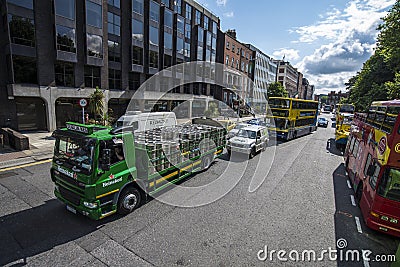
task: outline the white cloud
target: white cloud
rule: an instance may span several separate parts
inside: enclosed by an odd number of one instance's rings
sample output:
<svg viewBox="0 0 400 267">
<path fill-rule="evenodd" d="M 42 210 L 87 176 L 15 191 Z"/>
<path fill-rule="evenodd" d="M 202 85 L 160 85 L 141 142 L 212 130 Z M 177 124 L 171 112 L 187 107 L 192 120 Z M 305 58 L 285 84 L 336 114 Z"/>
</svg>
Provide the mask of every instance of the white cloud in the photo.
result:
<svg viewBox="0 0 400 267">
<path fill-rule="evenodd" d="M 381 18 L 385 16 L 388 8 L 394 4 L 395 0 L 351 0 L 343 10 L 333 7 L 328 12 L 321 16 L 321 20 L 314 24 L 295 28 L 293 32 L 299 34 L 299 38 L 295 43 L 310 43 L 321 44 L 312 54 L 304 57 L 296 66 L 305 76 L 310 82 L 316 86 L 317 93 L 328 90 L 344 90 L 345 86 L 344 84 L 361 69 L 362 65 L 372 54 L 376 43 L 376 39 L 378 32 L 376 29 L 379 24 L 382 23 Z"/>
<path fill-rule="evenodd" d="M 227 12 L 223 14 L 224 17 L 229 18 L 233 18 L 234 16 L 234 12 L 232 11 L 228 12 Z"/>
<path fill-rule="evenodd" d="M 281 59 L 284 57 L 285 57 L 285 61 L 296 60 L 300 59 L 299 52 L 298 50 L 283 48 L 279 50 L 273 52 L 273 56 L 277 59 Z"/>
<path fill-rule="evenodd" d="M 228 0 L 216 0 L 216 4 L 219 6 L 226 6 Z"/>
</svg>

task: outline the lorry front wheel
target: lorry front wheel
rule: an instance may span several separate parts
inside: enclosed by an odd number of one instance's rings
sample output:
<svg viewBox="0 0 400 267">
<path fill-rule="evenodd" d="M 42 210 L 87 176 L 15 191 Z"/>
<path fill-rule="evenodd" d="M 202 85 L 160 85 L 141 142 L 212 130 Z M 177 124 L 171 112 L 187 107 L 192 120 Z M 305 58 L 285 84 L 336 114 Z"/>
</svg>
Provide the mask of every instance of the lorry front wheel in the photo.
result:
<svg viewBox="0 0 400 267">
<path fill-rule="evenodd" d="M 138 189 L 137 189 L 133 187 L 126 187 L 121 193 L 118 200 L 118 205 L 117 210 L 118 208 L 118 213 L 124 215 L 129 213 L 140 206 L 141 202 L 141 195 Z"/>
</svg>

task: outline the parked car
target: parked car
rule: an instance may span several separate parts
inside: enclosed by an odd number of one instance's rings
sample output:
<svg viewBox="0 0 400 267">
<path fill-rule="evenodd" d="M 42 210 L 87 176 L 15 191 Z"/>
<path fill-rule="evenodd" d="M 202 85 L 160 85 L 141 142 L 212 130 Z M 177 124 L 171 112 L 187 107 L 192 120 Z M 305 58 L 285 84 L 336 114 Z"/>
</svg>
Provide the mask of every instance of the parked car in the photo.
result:
<svg viewBox="0 0 400 267">
<path fill-rule="evenodd" d="M 254 157 L 256 153 L 260 151 L 264 151 L 268 145 L 269 139 L 268 129 L 263 126 L 253 125 L 249 125 L 239 130 L 238 134 L 234 137 L 228 140 L 226 147 L 229 155 L 232 151 L 249 155 L 249 159 L 250 158 Z"/>
<path fill-rule="evenodd" d="M 317 126 L 319 127 L 323 127 L 327 128 L 328 126 L 328 120 L 326 118 L 322 117 L 321 117 L 319 118 L 318 118 L 317 122 Z"/>
<path fill-rule="evenodd" d="M 236 136 L 240 129 L 244 128 L 245 127 L 250 126 L 246 123 L 239 123 L 235 125 L 235 127 L 228 132 L 227 139 L 229 139 L 235 136 Z"/>
</svg>

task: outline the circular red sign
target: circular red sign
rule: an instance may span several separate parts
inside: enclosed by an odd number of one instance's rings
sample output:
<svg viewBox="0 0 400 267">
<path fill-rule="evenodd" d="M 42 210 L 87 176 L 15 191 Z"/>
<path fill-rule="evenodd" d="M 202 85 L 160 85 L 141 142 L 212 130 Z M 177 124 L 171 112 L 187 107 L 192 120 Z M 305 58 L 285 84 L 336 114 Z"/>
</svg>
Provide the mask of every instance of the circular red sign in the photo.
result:
<svg viewBox="0 0 400 267">
<path fill-rule="evenodd" d="M 387 142 L 386 137 L 382 137 L 379 142 L 378 146 L 378 150 L 381 155 L 383 155 L 386 149 L 386 146 Z"/>
</svg>

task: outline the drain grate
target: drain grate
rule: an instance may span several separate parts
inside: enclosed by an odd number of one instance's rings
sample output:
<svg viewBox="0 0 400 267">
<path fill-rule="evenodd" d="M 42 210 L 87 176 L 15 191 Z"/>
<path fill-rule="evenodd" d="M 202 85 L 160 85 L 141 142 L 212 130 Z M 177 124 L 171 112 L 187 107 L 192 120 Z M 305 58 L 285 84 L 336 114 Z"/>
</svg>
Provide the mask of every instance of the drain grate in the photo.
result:
<svg viewBox="0 0 400 267">
<path fill-rule="evenodd" d="M 6 178 L 18 175 L 17 173 L 13 172 L 7 172 L 3 173 L 0 173 L 0 179 L 2 178 Z"/>
</svg>

